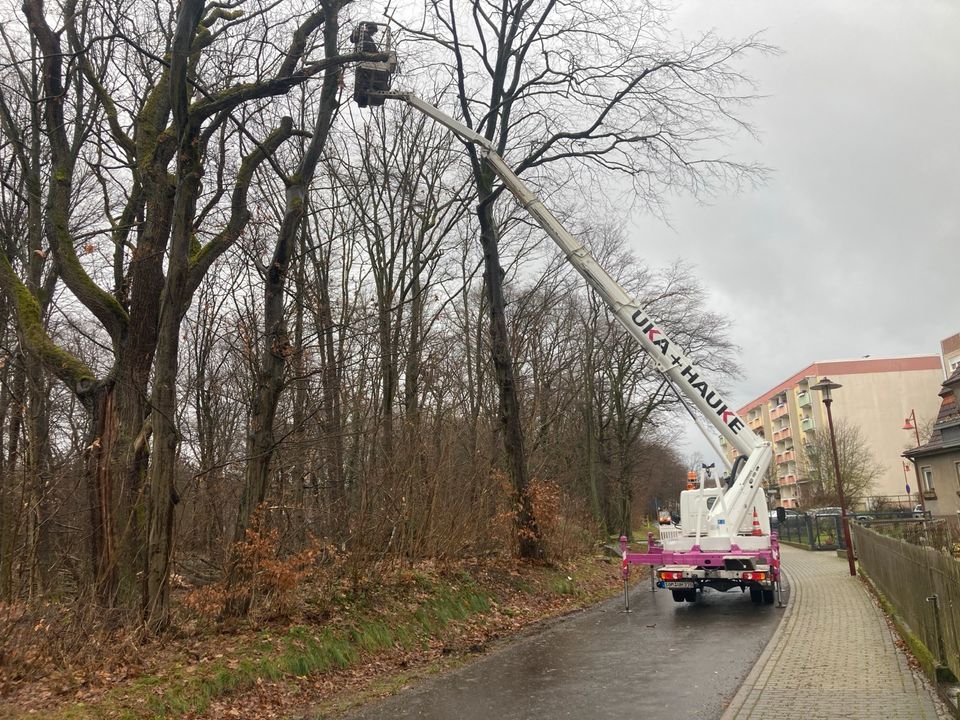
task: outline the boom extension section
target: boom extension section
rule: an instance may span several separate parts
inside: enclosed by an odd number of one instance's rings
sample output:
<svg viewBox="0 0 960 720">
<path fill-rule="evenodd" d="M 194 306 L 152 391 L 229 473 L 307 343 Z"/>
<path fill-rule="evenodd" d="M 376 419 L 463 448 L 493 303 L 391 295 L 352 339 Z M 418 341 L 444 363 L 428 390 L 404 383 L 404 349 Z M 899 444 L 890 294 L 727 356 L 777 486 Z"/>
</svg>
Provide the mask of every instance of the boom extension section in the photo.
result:
<svg viewBox="0 0 960 720">
<path fill-rule="evenodd" d="M 624 568 L 629 564 L 659 565 L 666 561 L 695 560 L 696 569 L 725 568 L 731 573 L 741 567 L 762 567 L 768 582 L 779 580 L 779 554 L 775 535 L 771 537 L 765 494 L 760 485 L 772 459 L 771 445 L 750 431 L 721 393 L 660 326 L 655 317 L 630 296 L 598 263 L 586 247 L 565 229 L 557 219 L 503 160 L 490 140 L 410 92 L 389 92 L 389 77 L 396 65 L 395 55 L 393 61 L 375 69 L 361 62 L 355 86 L 355 97 L 359 105 L 381 105 L 387 99 L 401 100 L 450 130 L 463 141 L 475 145 L 484 160 L 509 191 L 560 248 L 567 259 L 605 303 L 615 317 L 656 363 L 665 376 L 745 459 L 734 465 L 735 476 L 727 489 L 716 479 L 715 488 L 706 489 L 707 477 L 701 478 L 700 487 L 681 492 L 682 530 L 662 538 L 662 546 L 650 539 L 647 553 L 627 553 L 624 548 Z M 725 576 L 716 582 L 739 584 L 760 582 Z M 373 76 L 359 74 L 365 68 L 382 74 Z M 709 581 L 701 571 L 700 586 Z M 760 573 L 754 569 L 741 572 Z"/>
</svg>

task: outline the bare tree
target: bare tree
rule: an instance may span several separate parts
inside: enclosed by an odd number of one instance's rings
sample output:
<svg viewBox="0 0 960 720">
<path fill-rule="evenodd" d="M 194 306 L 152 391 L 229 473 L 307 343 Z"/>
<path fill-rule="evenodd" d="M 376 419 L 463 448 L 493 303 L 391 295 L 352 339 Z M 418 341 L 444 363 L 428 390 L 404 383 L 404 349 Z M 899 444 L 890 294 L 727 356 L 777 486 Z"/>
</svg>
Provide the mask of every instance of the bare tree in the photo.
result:
<svg viewBox="0 0 960 720">
<path fill-rule="evenodd" d="M 280 20 L 291 37 L 286 49 L 262 42 L 269 25 L 272 36 L 280 31 L 264 7 L 250 7 L 246 14 L 197 1 L 180 4 L 174 26 L 159 13 L 121 12 L 92 0 L 69 0 L 58 17 L 64 32 L 55 31 L 42 0 L 31 0 L 23 6 L 29 29 L 39 49 L 44 133 L 48 146 L 51 183 L 45 199 L 45 235 L 63 283 L 100 325 L 113 355 L 108 372 L 99 373 L 56 344 L 37 322 L 34 298 L 20 291 L 21 280 L 9 272 L 1 274 L 8 294 L 16 299 L 17 316 L 32 353 L 76 393 L 89 414 L 90 480 L 98 596 L 105 605 L 130 592 L 139 568 L 144 568 L 141 597 L 144 614 L 158 627 L 165 624 L 173 510 L 177 495 L 173 481 L 177 443 L 176 382 L 180 323 L 201 280 L 219 256 L 240 237 L 248 221 L 247 195 L 251 180 L 293 130 L 291 121 L 270 112 L 268 101 L 353 58 L 333 56 L 314 62 L 312 37 L 340 4 L 325 4 L 313 12 Z M 99 235 L 112 242 L 112 278 L 80 260 L 77 215 L 92 208 L 95 196 L 79 194 L 85 177 L 94 177 L 102 189 Z M 149 483 L 146 476 L 150 432 L 153 446 Z M 130 74 L 124 64 L 141 69 Z M 176 174 L 167 172 L 175 160 Z"/>
<path fill-rule="evenodd" d="M 41 327 L 48 322 L 58 273 L 43 249 L 43 201 L 46 190 L 45 144 L 41 125 L 42 108 L 39 71 L 40 59 L 35 43 L 23 51 L 30 61 L 13 65 L 9 72 L 10 88 L 0 89 L 0 123 L 11 163 L 5 173 L 2 220 L 4 240 L 0 258 L 1 287 L 14 291 L 6 309 L 16 311 L 22 301 L 32 307 L 27 314 Z M 34 597 L 43 591 L 44 577 L 49 561 L 47 494 L 51 484 L 49 380 L 26 332 L 29 324 L 18 326 L 17 361 L 8 368 L 16 373 L 11 381 L 18 399 L 13 407 L 11 445 L 8 457 L 13 472 L 19 457 L 26 486 L 22 493 L 26 509 L 25 532 L 28 557 L 26 568 L 28 595 Z M 0 33 L 9 54 L 15 56 L 18 52 L 16 40 L 5 30 Z M 17 452 L 17 430 L 23 428 L 23 452 Z"/>
<path fill-rule="evenodd" d="M 284 367 L 294 349 L 288 336 L 284 299 L 286 281 L 296 242 L 304 227 L 310 187 L 328 137 L 338 104 L 339 62 L 329 62 L 326 67 L 312 135 L 293 173 L 284 177 L 285 205 L 277 239 L 264 279 L 264 339 L 249 433 L 247 477 L 234 536 L 235 541 L 242 541 L 254 511 L 265 499 L 269 467 L 276 445 L 274 434 L 274 419 L 283 385 Z M 326 57 L 334 61 L 338 54 L 339 11 L 349 0 L 324 0 L 321 11 L 315 14 L 314 24 L 323 26 L 323 44 Z M 236 602 L 226 610 L 231 614 L 244 614 L 249 607 L 249 595 L 234 595 Z M 231 582 L 237 583 L 238 564 L 232 563 L 230 573 Z"/>
<path fill-rule="evenodd" d="M 442 244 L 467 209 L 461 183 L 449 170 L 452 161 L 450 136 L 431 121 L 406 108 L 392 106 L 356 130 L 350 148 L 346 148 L 330 170 L 348 198 L 357 233 L 364 243 L 375 294 L 381 381 L 379 419 L 384 465 L 389 466 L 394 460 L 394 416 L 398 399 L 402 398 L 405 418 L 416 417 L 418 362 L 425 324 L 426 298 L 444 248 Z"/>
<path fill-rule="evenodd" d="M 835 424 L 835 433 L 842 485 L 847 502 L 854 503 L 868 494 L 873 483 L 883 471 L 883 465 L 876 460 L 859 426 L 841 418 Z M 812 442 L 806 444 L 798 457 L 799 470 L 810 479 L 809 494 L 803 500 L 813 506 L 839 506 L 839 496 L 829 429 L 819 428 Z"/>
<path fill-rule="evenodd" d="M 422 25 L 406 24 L 409 35 L 437 45 L 456 89 L 456 98 L 463 121 L 488 139 L 518 172 L 542 180 L 548 173 L 576 170 L 586 185 L 604 171 L 626 175 L 642 199 L 653 204 L 664 189 L 678 187 L 700 191 L 716 183 L 737 182 L 756 170 L 707 155 L 709 142 L 731 125 L 742 125 L 733 112 L 745 99 L 738 90 L 746 79 L 733 68 L 738 55 L 763 47 L 753 38 L 729 44 L 709 34 L 687 45 L 672 43 L 664 25 L 665 17 L 653 5 L 642 2 L 597 6 L 584 2 L 559 4 L 552 1 L 499 3 L 473 0 L 462 7 L 433 3 Z M 493 211 L 503 189 L 474 146 L 468 146 L 479 198 L 478 215 L 490 315 L 491 349 L 499 393 L 504 442 L 517 508 L 516 520 L 521 557 L 541 556 L 536 523 L 527 495 L 528 476 L 520 409 L 506 323 L 500 251 L 503 227 Z"/>
</svg>

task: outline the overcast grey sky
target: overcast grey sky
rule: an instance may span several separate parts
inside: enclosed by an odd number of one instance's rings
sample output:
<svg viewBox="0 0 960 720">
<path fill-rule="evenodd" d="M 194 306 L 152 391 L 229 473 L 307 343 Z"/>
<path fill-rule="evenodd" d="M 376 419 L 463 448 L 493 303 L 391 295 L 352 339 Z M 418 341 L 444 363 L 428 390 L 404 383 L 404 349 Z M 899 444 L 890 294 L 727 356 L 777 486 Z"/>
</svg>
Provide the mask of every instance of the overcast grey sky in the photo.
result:
<svg viewBox="0 0 960 720">
<path fill-rule="evenodd" d="M 765 97 L 745 114 L 761 134 L 758 142 L 745 137 L 730 148 L 734 157 L 761 162 L 775 171 L 764 188 L 715 197 L 707 207 L 682 197 L 669 204 L 670 227 L 654 218 L 637 216 L 630 234 L 638 255 L 656 266 L 680 257 L 695 265 L 717 308 L 731 316 L 745 377 L 732 388 L 731 401 L 740 406 L 815 360 L 887 355 L 939 353 L 939 340 L 960 330 L 960 40 L 960 2 L 944 1 L 810 0 L 789 3 L 766 0 L 679 0 L 674 21 L 687 36 L 713 28 L 725 36 L 740 36 L 765 28 L 765 40 L 783 50 L 778 57 L 755 57 L 744 66 Z M 690 431 L 691 449 L 706 448 Z"/>
</svg>

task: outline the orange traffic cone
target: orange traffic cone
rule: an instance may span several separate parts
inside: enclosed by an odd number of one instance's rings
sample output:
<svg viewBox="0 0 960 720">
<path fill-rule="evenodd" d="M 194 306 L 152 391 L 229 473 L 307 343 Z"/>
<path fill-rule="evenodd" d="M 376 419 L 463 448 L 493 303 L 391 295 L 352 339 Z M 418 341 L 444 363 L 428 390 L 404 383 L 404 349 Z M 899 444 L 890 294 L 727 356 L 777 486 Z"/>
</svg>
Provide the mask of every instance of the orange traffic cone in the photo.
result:
<svg viewBox="0 0 960 720">
<path fill-rule="evenodd" d="M 756 508 L 754 508 L 753 511 L 752 526 L 752 530 L 751 534 L 754 536 L 760 536 L 763 534 L 760 525 Z"/>
</svg>

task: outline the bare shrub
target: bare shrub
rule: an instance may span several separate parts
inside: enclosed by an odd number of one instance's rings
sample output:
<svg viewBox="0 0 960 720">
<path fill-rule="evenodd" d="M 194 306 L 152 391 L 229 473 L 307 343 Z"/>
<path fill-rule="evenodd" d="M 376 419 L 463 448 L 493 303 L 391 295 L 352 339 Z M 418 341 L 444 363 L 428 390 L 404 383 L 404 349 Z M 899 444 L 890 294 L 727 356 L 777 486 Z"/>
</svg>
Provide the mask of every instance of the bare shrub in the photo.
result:
<svg viewBox="0 0 960 720">
<path fill-rule="evenodd" d="M 246 531 L 245 541 L 235 544 L 233 550 L 240 580 L 229 587 L 222 581 L 188 592 L 184 599 L 184 606 L 198 615 L 208 617 L 218 614 L 223 607 L 233 599 L 248 598 L 254 615 L 262 617 L 288 618 L 299 609 L 303 588 L 309 578 L 316 580 L 317 571 L 321 558 L 334 558 L 336 554 L 333 548 L 319 546 L 316 542 L 311 542 L 305 549 L 293 554 L 285 554 L 282 549 L 279 529 L 265 528 L 258 523 Z"/>
<path fill-rule="evenodd" d="M 36 603 L 17 602 L 0 604 L 0 696 L 7 694 L 15 684 L 60 672 L 68 673 L 93 668 L 103 670 L 136 664 L 142 627 L 133 612 L 118 616 L 119 611 L 102 608 L 89 601 L 65 603 L 45 601 Z"/>
</svg>

